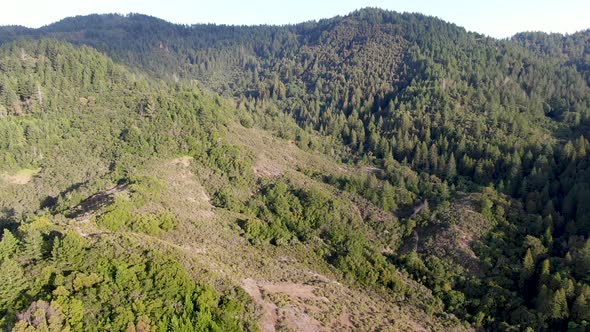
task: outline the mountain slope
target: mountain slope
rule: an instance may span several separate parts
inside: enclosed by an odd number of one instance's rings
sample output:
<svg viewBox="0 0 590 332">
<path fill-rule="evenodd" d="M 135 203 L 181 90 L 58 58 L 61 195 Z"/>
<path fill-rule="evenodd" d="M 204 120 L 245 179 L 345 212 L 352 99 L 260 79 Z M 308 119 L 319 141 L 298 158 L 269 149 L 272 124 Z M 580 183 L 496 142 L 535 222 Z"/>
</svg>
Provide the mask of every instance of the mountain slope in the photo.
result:
<svg viewBox="0 0 590 332">
<path fill-rule="evenodd" d="M 85 221 L 68 217 L 68 209 L 83 201 L 87 195 L 119 183 L 132 197 L 131 201 L 115 199 L 115 206 L 139 206 L 138 196 L 155 194 L 159 191 L 148 179 L 130 178 L 133 170 L 158 154 L 159 158 L 175 155 L 194 139 L 191 150 L 208 141 L 205 125 L 211 130 L 222 122 L 205 120 L 211 101 L 194 90 L 169 88 L 156 82 L 151 85 L 144 79 L 135 77 L 127 70 L 89 48 L 75 49 L 70 45 L 54 41 L 43 40 L 4 45 L 0 50 L 3 95 L 15 98 L 2 100 L 2 107 L 10 109 L 2 120 L 2 171 L 9 174 L 23 168 L 35 169 L 35 175 L 23 181 L 12 181 L 5 176 L 0 180 L 3 236 L 0 245 L 0 268 L 3 278 L 1 310 L 3 328 L 19 330 L 142 329 L 151 326 L 160 330 L 200 327 L 211 329 L 237 330 L 255 326 L 254 319 L 244 308 L 249 302 L 230 289 L 218 291 L 201 277 L 194 278 L 185 267 L 159 247 L 146 245 L 123 232 L 88 234 L 78 229 Z M 116 218 L 116 224 L 140 233 L 157 234 L 177 227 L 178 220 L 165 209 Z M 144 98 L 156 98 L 150 107 L 144 106 Z M 182 97 L 172 97 L 172 93 L 180 93 Z M 109 224 L 108 213 L 102 219 Z M 100 204 L 110 205 L 108 198 Z"/>
<path fill-rule="evenodd" d="M 52 173 L 80 179 L 71 192 L 52 189 L 45 205 L 55 213 L 63 212 L 107 185 L 83 184 L 84 177 L 103 177 L 126 183 L 142 163 L 135 154 L 168 160 L 183 155 L 192 156 L 199 166 L 196 172 L 213 205 L 227 213 L 240 237 L 256 250 L 296 250 L 302 259 L 318 259 L 312 264 L 333 271 L 349 284 L 384 295 L 385 303 L 407 298 L 411 306 L 400 305 L 404 313 L 424 305 L 431 329 L 450 329 L 428 312 L 489 330 L 587 328 L 589 318 L 587 267 L 590 223 L 588 168 L 590 103 L 587 66 L 588 32 L 571 35 L 520 34 L 509 40 L 487 38 L 431 17 L 366 8 L 342 17 L 287 26 L 242 27 L 206 25 L 181 26 L 143 15 L 96 15 L 72 18 L 35 30 L 7 27 L 0 29 L 0 40 L 55 38 L 98 49 L 137 72 L 123 77 L 140 77 L 136 87 L 123 89 L 125 97 L 115 108 L 137 110 L 139 120 L 115 122 L 113 132 L 102 136 L 114 138 L 92 146 L 80 168 Z M 8 115 L 5 131 L 14 136 L 3 147 L 8 171 L 4 177 L 9 186 L 48 176 L 37 151 L 25 142 L 34 130 L 19 127 L 23 119 L 47 116 L 43 96 L 64 94 L 57 80 L 46 81 L 57 91 L 45 92 L 41 75 L 35 80 L 27 73 L 41 61 L 13 45 L 10 54 L 0 65 L 3 71 L 1 112 Z M 105 85 L 88 64 L 71 69 L 58 53 L 46 55 L 82 91 L 58 98 L 66 110 L 78 109 L 77 101 L 93 106 L 95 94 L 118 90 L 119 85 Z M 262 308 L 272 308 L 279 302 L 259 296 L 258 291 L 275 291 L 279 281 L 244 275 L 240 282 Z M 210 111 L 202 113 L 204 125 L 185 114 L 177 118 L 176 111 L 196 108 L 186 102 L 197 98 L 209 99 Z M 35 211 L 34 201 L 13 188 L 5 204 L 9 209 L 29 200 L 29 211 Z M 366 320 L 365 312 L 351 318 L 354 328 L 383 328 L 381 319 Z M 116 161 L 99 174 L 83 173 L 84 163 L 105 165 L 111 154 Z M 193 90 L 199 85 L 228 97 L 231 101 Z M 282 311 L 297 316 L 300 301 L 287 294 L 296 311 Z M 16 213 L 4 213 L 9 221 L 26 208 L 15 208 Z M 230 142 L 219 145 L 217 130 Z M 120 215 L 106 223 L 118 228 Z M 170 139 L 179 149 L 167 154 Z M 161 108 L 175 111 L 159 118 Z M 410 323 L 405 328 L 421 328 Z"/>
<path fill-rule="evenodd" d="M 298 328 L 301 319 L 318 330 L 331 329 L 369 330 L 393 326 L 402 329 L 442 329 L 459 326 L 456 317 L 444 322 L 423 308 L 436 301 L 427 289 L 403 275 L 389 277 L 405 294 L 394 296 L 373 282 L 362 286 L 356 273 L 329 260 L 327 256 L 347 258 L 350 244 L 326 242 L 329 237 L 354 235 L 344 221 L 323 213 L 324 221 L 316 220 L 320 229 L 270 229 L 265 240 L 252 233 L 252 225 L 263 226 L 281 216 L 276 205 L 280 197 L 265 190 L 285 186 L 309 206 L 303 195 L 314 195 L 329 204 L 356 228 L 354 239 L 363 244 L 357 250 L 377 250 L 365 240 L 378 230 L 363 224 L 367 217 L 356 215 L 348 206 L 354 206 L 354 196 L 339 197 L 338 191 L 305 173 L 321 164 L 322 174 L 362 174 L 363 170 L 343 165 L 317 152 L 308 152 L 261 129 L 242 127 L 239 119 L 245 115 L 220 98 L 190 86 L 147 79 L 140 74 L 135 74 L 88 47 L 75 48 L 63 42 L 46 39 L 5 44 L 0 49 L 2 92 L 13 99 L 2 99 L 3 172 L 0 182 L 3 236 L 0 242 L 0 271 L 9 281 L 2 286 L 2 327 L 18 330 L 48 328 L 53 330 L 104 329 L 186 329 L 257 330 L 256 320 L 271 320 L 272 326 Z M 355 258 L 372 274 L 386 267 L 390 272 L 400 273 L 382 257 L 378 266 L 361 254 Z M 281 116 L 260 115 L 256 118 L 297 132 L 297 126 Z M 316 232 L 314 239 L 297 238 L 298 234 Z M 264 214 L 255 207 L 268 203 Z M 301 136 L 312 141 L 317 138 L 302 132 Z M 269 244 L 283 242 L 286 247 Z M 442 310 L 439 303 L 432 310 Z"/>
</svg>

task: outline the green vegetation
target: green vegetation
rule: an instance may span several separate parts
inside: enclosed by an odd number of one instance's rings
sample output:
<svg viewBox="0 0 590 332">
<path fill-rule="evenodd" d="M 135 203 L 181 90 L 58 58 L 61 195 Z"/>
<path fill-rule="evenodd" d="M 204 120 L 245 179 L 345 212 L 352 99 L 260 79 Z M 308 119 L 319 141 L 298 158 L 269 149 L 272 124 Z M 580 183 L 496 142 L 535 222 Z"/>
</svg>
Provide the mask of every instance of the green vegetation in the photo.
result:
<svg viewBox="0 0 590 332">
<path fill-rule="evenodd" d="M 284 245 L 296 241 L 300 241 L 307 245 L 313 245 L 318 239 L 325 244 L 320 250 L 324 259 L 344 273 L 353 277 L 362 284 L 370 286 L 379 283 L 401 293 L 402 283 L 396 274 L 394 266 L 387 263 L 386 258 L 379 253 L 377 248 L 368 241 L 368 234 L 371 230 L 366 230 L 362 222 L 343 202 L 328 191 L 311 188 L 307 189 L 293 188 L 281 180 L 263 185 L 262 192 L 249 202 L 249 213 L 258 218 L 241 221 L 241 226 L 249 237 L 279 245 Z"/>
<path fill-rule="evenodd" d="M 244 316 L 247 299 L 243 292 L 221 294 L 212 287 L 196 283 L 182 266 L 157 250 L 147 250 L 123 236 L 102 236 L 88 240 L 74 232 L 60 232 L 48 218 L 39 218 L 17 229 L 18 239 L 6 228 L 0 246 L 0 274 L 4 280 L 0 290 L 2 301 L 2 327 L 13 326 L 13 331 L 48 330 L 54 331 L 99 330 L 144 330 L 152 328 L 156 331 L 238 331 L 250 326 Z"/>
<path fill-rule="evenodd" d="M 140 211 L 160 199 L 164 186 L 154 178 L 135 176 L 134 171 L 149 159 L 170 157 L 181 153 L 190 153 L 207 165 L 215 166 L 231 182 L 239 173 L 233 155 L 221 155 L 227 148 L 221 140 L 222 107 L 195 89 L 149 81 L 136 76 L 89 48 L 76 49 L 64 43 L 48 40 L 4 45 L 0 50 L 4 118 L 0 122 L 2 136 L 2 171 L 9 173 L 3 188 L 28 194 L 22 201 L 18 195 L 2 195 L 2 230 L 0 269 L 3 280 L 0 308 L 1 326 L 15 331 L 42 330 L 202 330 L 231 331 L 256 329 L 246 314 L 247 298 L 243 292 L 221 293 L 210 285 L 198 283 L 172 256 L 136 242 L 123 231 L 160 235 L 175 228 L 179 220 L 167 210 Z M 106 230 L 87 239 L 63 223 L 64 215 L 99 212 L 95 223 Z M 116 182 L 126 184 L 121 194 L 85 197 Z M 34 187 L 25 186 L 36 173 L 44 190 L 37 192 Z M 52 213 L 55 218 L 33 216 Z M 27 176 L 27 181 L 10 181 Z M 42 196 L 57 191 L 57 196 Z M 34 93 L 24 88 L 34 86 Z"/>
<path fill-rule="evenodd" d="M 412 307 L 438 322 L 430 328 L 442 330 L 444 320 L 487 330 L 586 330 L 590 328 L 590 135 L 590 83 L 588 30 L 567 36 L 525 32 L 507 40 L 495 40 L 428 16 L 364 9 L 343 17 L 286 26 L 237 27 L 205 25 L 182 26 L 141 15 L 98 15 L 70 18 L 37 30 L 0 27 L 0 203 L 2 276 L 7 280 L 0 291 L 0 311 L 3 328 L 25 329 L 34 322 L 59 329 L 102 328 L 231 330 L 255 329 L 247 299 L 241 292 L 213 286 L 188 273 L 174 255 L 136 243 L 136 236 L 172 241 L 199 220 L 186 221 L 169 202 L 167 185 L 156 174 L 140 175 L 147 164 L 190 155 L 189 169 L 205 188 L 203 200 L 216 206 L 212 211 L 228 221 L 253 252 L 296 252 L 315 268 L 333 271 L 347 285 L 379 294 L 389 306 Z M 292 144 L 309 155 L 318 155 L 337 166 L 315 165 L 288 155 L 285 168 L 260 173 L 261 161 L 275 162 L 267 151 L 249 150 L 249 137 L 232 137 L 234 126 L 273 134 L 278 150 Z M 106 235 L 86 238 L 77 235 L 76 226 L 84 221 Z M 155 277 L 162 275 L 165 281 L 151 289 Z M 45 215 L 44 230 L 35 230 Z"/>
</svg>

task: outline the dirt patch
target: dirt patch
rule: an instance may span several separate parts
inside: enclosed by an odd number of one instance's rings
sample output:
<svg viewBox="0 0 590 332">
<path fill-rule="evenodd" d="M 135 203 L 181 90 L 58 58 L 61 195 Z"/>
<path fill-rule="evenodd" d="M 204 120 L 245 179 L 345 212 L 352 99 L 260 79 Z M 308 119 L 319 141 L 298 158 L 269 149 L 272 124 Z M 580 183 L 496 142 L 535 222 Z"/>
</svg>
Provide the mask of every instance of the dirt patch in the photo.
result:
<svg viewBox="0 0 590 332">
<path fill-rule="evenodd" d="M 307 274 L 311 276 L 316 280 L 327 283 L 331 283 L 329 282 L 340 284 L 336 281 L 334 281 L 330 279 L 324 275 L 311 271 L 310 270 Z"/>
<path fill-rule="evenodd" d="M 416 228 L 413 233 L 414 237 L 408 237 L 399 250 L 400 253 L 406 253 L 410 251 L 415 251 L 427 253 L 435 253 L 440 258 L 445 258 L 464 268 L 472 274 L 481 275 L 485 267 L 471 247 L 472 243 L 479 240 L 491 227 L 490 222 L 481 214 L 473 210 L 479 197 L 475 196 L 462 198 L 456 202 L 448 209 L 433 215 L 430 224 Z M 417 210 L 422 209 L 424 202 L 414 208 L 414 216 Z"/>
<path fill-rule="evenodd" d="M 247 128 L 237 125 L 230 125 L 230 131 L 227 137 L 229 143 L 237 146 L 254 156 L 253 170 L 258 178 L 271 178 L 280 176 L 291 171 L 299 171 L 309 169 L 320 171 L 329 174 L 335 174 L 349 173 L 350 169 L 323 154 L 302 150 L 294 143 L 273 137 L 269 132 L 260 129 L 252 128 Z"/>
<path fill-rule="evenodd" d="M 348 330 L 348 329 L 352 330 L 354 327 L 354 325 L 351 320 L 350 317 L 349 313 L 343 311 L 340 315 L 338 319 L 339 324 L 343 327 Z"/>
<path fill-rule="evenodd" d="M 253 170 L 255 175 L 260 178 L 275 178 L 281 176 L 284 172 L 278 164 L 270 159 L 263 154 L 261 154 L 257 159 L 253 166 Z"/>
<path fill-rule="evenodd" d="M 315 286 L 285 282 L 274 283 L 266 282 L 258 282 L 259 287 L 263 289 L 265 292 L 273 294 L 280 293 L 293 297 L 304 299 L 308 299 L 319 300 L 323 301 L 328 302 L 328 299 L 324 297 L 320 297 L 314 294 Z"/>
<path fill-rule="evenodd" d="M 328 330 L 319 325 L 319 322 L 314 319 L 307 314 L 299 308 L 289 308 L 283 311 L 284 315 L 285 321 L 289 323 L 287 326 L 292 328 L 297 331 L 308 331 L 312 332 L 319 331 L 323 331 Z"/>
<path fill-rule="evenodd" d="M 208 252 L 207 248 L 197 248 L 187 244 L 180 246 L 181 249 L 193 255 L 200 254 L 205 254 Z"/>
<path fill-rule="evenodd" d="M 274 332 L 277 324 L 278 318 L 277 311 L 278 307 L 273 303 L 269 301 L 264 300 L 259 286 L 258 285 L 256 280 L 250 279 L 244 279 L 242 287 L 253 299 L 262 309 L 261 316 L 259 324 L 262 331 L 267 332 Z"/>
<path fill-rule="evenodd" d="M 4 181 L 10 184 L 17 185 L 24 185 L 30 182 L 34 177 L 38 172 L 39 174 L 40 169 L 23 169 L 12 175 L 4 174 L 1 177 Z"/>
<path fill-rule="evenodd" d="M 193 158 L 189 156 L 181 156 L 183 157 L 176 158 L 172 160 L 171 159 L 171 164 L 175 165 L 179 165 L 185 167 L 189 167 L 191 163 L 193 160 Z"/>
<path fill-rule="evenodd" d="M 412 332 L 413 331 L 420 332 L 425 332 L 430 330 L 427 329 L 419 323 L 413 320 L 409 322 L 409 326 Z"/>
<path fill-rule="evenodd" d="M 158 172 L 158 177 L 164 180 L 167 184 L 167 195 L 164 195 L 164 205 L 178 216 L 184 219 L 190 220 L 199 219 L 208 219 L 213 217 L 213 212 L 209 197 L 193 172 L 191 168 L 193 162 L 193 158 L 188 156 L 184 156 L 172 160 L 158 168 L 155 172 Z"/>
<path fill-rule="evenodd" d="M 382 176 L 386 173 L 385 172 L 383 169 L 371 166 L 367 166 L 363 168 L 363 170 L 365 173 L 374 174 L 379 177 L 380 176 Z"/>
<path fill-rule="evenodd" d="M 258 281 L 249 278 L 242 280 L 243 288 L 261 308 L 260 328 L 265 332 L 276 331 L 278 327 L 283 327 L 289 330 L 304 331 L 326 331 L 327 329 L 318 320 L 309 314 L 320 310 L 313 304 L 314 301 L 329 302 L 327 298 L 315 295 L 316 286 L 286 282 L 281 282 L 275 283 L 262 281 Z M 276 298 L 282 299 L 286 297 L 286 303 L 277 304 L 273 299 Z"/>
</svg>

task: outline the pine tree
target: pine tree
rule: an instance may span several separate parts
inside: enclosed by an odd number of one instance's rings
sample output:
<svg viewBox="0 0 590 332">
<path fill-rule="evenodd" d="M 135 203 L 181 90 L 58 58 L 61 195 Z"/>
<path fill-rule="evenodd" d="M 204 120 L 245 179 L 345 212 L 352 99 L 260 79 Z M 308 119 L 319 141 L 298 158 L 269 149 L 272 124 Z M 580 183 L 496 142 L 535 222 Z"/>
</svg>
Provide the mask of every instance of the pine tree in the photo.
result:
<svg viewBox="0 0 590 332">
<path fill-rule="evenodd" d="M 568 308 L 566 295 L 564 289 L 559 289 L 553 293 L 551 304 L 551 308 L 550 317 L 554 319 L 563 319 L 568 317 Z"/>
<path fill-rule="evenodd" d="M 539 290 L 536 300 L 536 309 L 540 312 L 548 316 L 550 316 L 552 307 L 552 299 L 553 301 L 552 295 L 549 289 L 544 285 L 542 285 Z"/>
<path fill-rule="evenodd" d="M 2 241 L 0 241 L 0 260 L 5 258 L 9 258 L 16 253 L 19 246 L 19 241 L 14 236 L 8 229 L 4 229 L 3 235 L 2 237 Z"/>
<path fill-rule="evenodd" d="M 577 251 L 574 257 L 574 269 L 578 276 L 583 280 L 590 282 L 590 239 L 585 241 L 585 244 L 581 249 Z"/>
<path fill-rule="evenodd" d="M 583 289 L 580 293 L 575 300 L 573 305 L 572 312 L 573 317 L 579 321 L 584 321 L 582 320 L 590 321 L 590 287 L 585 285 Z"/>
<path fill-rule="evenodd" d="M 12 259 L 4 259 L 0 266 L 0 284 L 0 308 L 15 309 L 14 306 L 16 300 L 26 288 L 26 282 L 27 278 L 25 278 L 23 269 L 17 262 Z"/>
<path fill-rule="evenodd" d="M 523 260 L 523 269 L 521 273 L 521 285 L 525 285 L 526 281 L 533 275 L 535 266 L 535 262 L 530 249 L 531 248 L 527 249 L 527 250 Z"/>
<path fill-rule="evenodd" d="M 446 177 L 447 179 L 452 180 L 456 177 L 457 173 L 455 156 L 454 153 L 450 153 L 452 154 L 449 157 L 448 164 L 447 162 Z"/>
<path fill-rule="evenodd" d="M 551 277 L 551 271 L 549 258 L 542 261 L 541 268 L 539 279 L 539 283 L 543 285 L 544 285 L 548 284 Z"/>
<path fill-rule="evenodd" d="M 36 230 L 32 230 L 27 233 L 27 235 L 24 240 L 24 246 L 22 254 L 22 257 L 28 260 L 36 261 L 41 259 L 43 250 L 44 241 L 41 232 Z"/>
</svg>

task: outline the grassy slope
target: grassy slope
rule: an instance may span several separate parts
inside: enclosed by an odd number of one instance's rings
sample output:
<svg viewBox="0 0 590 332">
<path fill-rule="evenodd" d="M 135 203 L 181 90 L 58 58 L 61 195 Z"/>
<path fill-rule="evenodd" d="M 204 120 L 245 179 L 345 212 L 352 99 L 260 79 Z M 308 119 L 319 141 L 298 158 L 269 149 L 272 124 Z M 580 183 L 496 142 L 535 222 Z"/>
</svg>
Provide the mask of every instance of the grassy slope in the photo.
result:
<svg viewBox="0 0 590 332">
<path fill-rule="evenodd" d="M 437 318 L 402 298 L 379 291 L 365 289 L 347 280 L 313 251 L 314 247 L 301 244 L 278 246 L 250 243 L 237 223 L 243 215 L 211 206 L 203 184 L 197 173 L 201 170 L 190 157 L 180 157 L 175 159 L 151 161 L 138 171 L 138 176 L 155 176 L 165 188 L 158 200 L 152 201 L 140 208 L 140 213 L 153 213 L 164 210 L 170 211 L 181 221 L 176 229 L 159 237 L 131 231 L 120 231 L 114 234 L 98 225 L 92 217 L 86 222 L 68 221 L 68 228 L 72 228 L 88 237 L 124 236 L 152 249 L 156 248 L 174 255 L 194 276 L 214 284 L 242 286 L 258 304 L 259 321 L 262 328 L 271 324 L 297 330 L 436 330 L 463 329 L 455 323 Z M 307 186 L 328 186 L 304 174 L 300 170 L 318 168 L 324 174 L 340 175 L 361 174 L 366 170 L 340 164 L 320 154 L 301 150 L 292 143 L 275 137 L 260 129 L 248 128 L 230 124 L 227 140 L 253 156 L 253 168 L 258 177 L 283 177 Z M 429 293 L 424 287 L 406 278 L 408 285 L 419 290 L 428 302 Z M 116 195 L 126 196 L 124 191 Z"/>
</svg>

